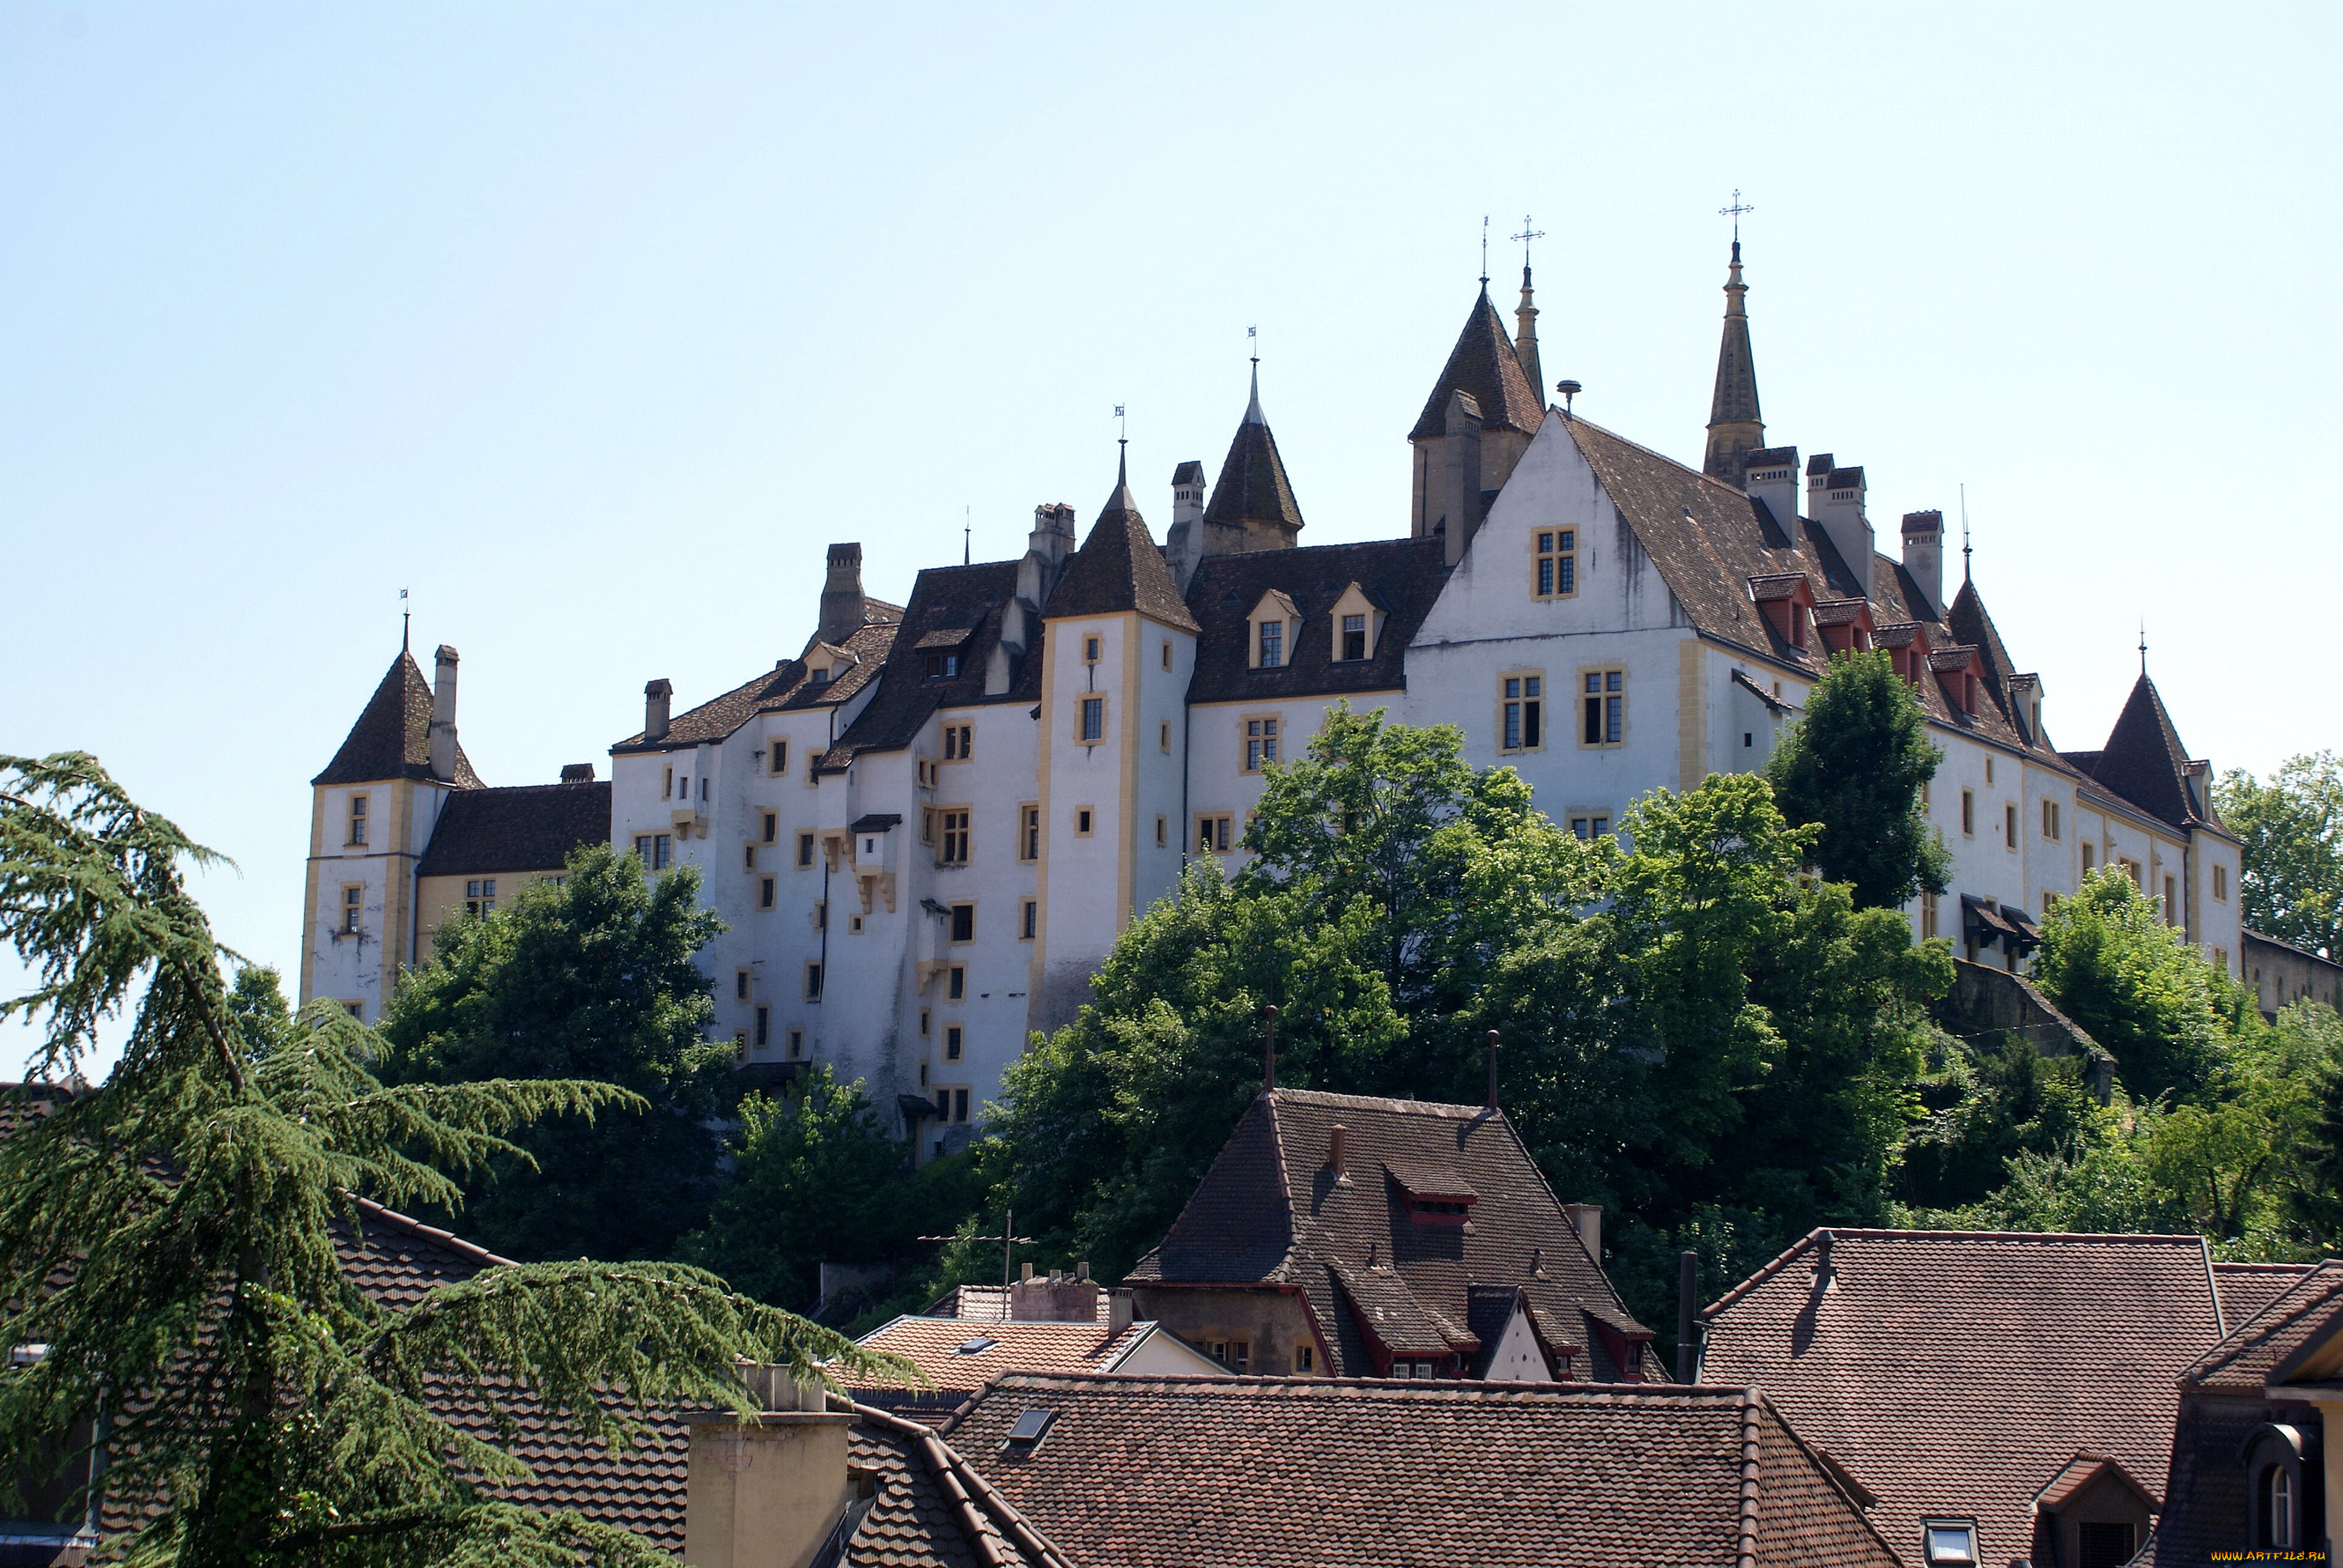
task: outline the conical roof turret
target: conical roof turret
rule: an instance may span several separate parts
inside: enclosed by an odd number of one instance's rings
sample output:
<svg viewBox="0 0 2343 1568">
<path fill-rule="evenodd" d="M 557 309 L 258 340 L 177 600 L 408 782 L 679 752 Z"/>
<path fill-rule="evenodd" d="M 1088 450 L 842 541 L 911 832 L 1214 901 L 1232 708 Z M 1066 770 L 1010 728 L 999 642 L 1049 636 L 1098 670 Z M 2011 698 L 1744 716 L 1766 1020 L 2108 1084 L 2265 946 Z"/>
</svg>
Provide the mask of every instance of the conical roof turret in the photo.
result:
<svg viewBox="0 0 2343 1568">
<path fill-rule="evenodd" d="M 1046 618 L 1109 614 L 1135 610 L 1166 625 L 1193 631 L 1197 625 L 1186 608 L 1160 548 L 1155 544 L 1128 485 L 1127 460 L 1119 461 L 1117 484 L 1083 543 L 1068 562 L 1043 610 Z"/>
<path fill-rule="evenodd" d="M 433 688 L 404 644 L 326 769 L 311 780 L 314 787 L 404 779 L 432 779 L 430 736 L 433 710 Z M 456 748 L 453 782 L 460 789 L 480 789 L 481 781 L 459 747 Z"/>
<path fill-rule="evenodd" d="M 1534 436 L 1543 419 L 1544 407 L 1539 392 L 1530 383 L 1499 314 L 1490 299 L 1484 281 L 1463 327 L 1409 438 L 1418 440 L 1439 437 L 1444 433 L 1446 411 L 1453 393 L 1463 390 L 1480 409 L 1483 429 L 1512 429 Z"/>
<path fill-rule="evenodd" d="M 1290 548 L 1303 524 L 1282 457 L 1260 404 L 1258 360 L 1254 361 L 1249 405 L 1229 449 L 1204 512 L 1208 541 L 1205 553 L 1271 548 Z M 1246 538 L 1241 542 L 1214 540 L 1212 536 L 1220 529 L 1239 529 Z"/>
<path fill-rule="evenodd" d="M 1735 485 L 1742 483 L 1745 455 L 1765 445 L 1745 305 L 1746 286 L 1743 280 L 1740 241 L 1733 241 L 1725 292 L 1726 307 L 1708 429 L 1704 472 Z"/>
</svg>

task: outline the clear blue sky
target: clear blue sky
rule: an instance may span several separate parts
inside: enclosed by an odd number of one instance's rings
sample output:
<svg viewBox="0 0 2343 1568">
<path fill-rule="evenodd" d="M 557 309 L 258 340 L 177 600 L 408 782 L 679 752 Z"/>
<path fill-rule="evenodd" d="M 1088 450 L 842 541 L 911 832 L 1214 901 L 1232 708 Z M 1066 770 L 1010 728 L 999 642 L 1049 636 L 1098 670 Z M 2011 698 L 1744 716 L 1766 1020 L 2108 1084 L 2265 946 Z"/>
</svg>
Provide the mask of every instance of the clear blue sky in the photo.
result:
<svg viewBox="0 0 2343 1568">
<path fill-rule="evenodd" d="M 2043 671 L 2055 738 L 2096 746 L 2137 671 L 2137 625 L 2190 749 L 2229 769 L 2337 743 L 2338 196 L 2332 182 L 2343 13 L 2331 5 L 802 6 L 692 5 L 110 5 L 5 0 L 0 25 L 0 750 L 93 749 L 143 799 L 241 865 L 201 884 L 226 941 L 289 972 L 297 962 L 308 789 L 397 648 L 398 588 L 414 590 L 416 645 L 463 650 L 462 739 L 489 783 L 548 780 L 635 729 L 648 678 L 695 703 L 801 646 L 829 540 L 860 539 L 873 590 L 900 599 L 920 565 L 958 560 L 966 507 L 979 559 L 1016 554 L 1036 502 L 1069 499 L 1090 519 L 1111 486 L 1115 403 L 1129 405 L 1135 487 L 1160 533 L 1176 461 L 1218 462 L 1243 406 L 1247 325 L 1262 327 L 1263 396 L 1315 544 L 1403 530 L 1408 429 L 1473 295 L 1483 214 L 1503 236 L 1534 214 L 1545 370 L 1583 381 L 1582 413 L 1696 462 L 1714 362 L 1730 191 L 1747 192 L 1750 308 L 1769 437 L 1867 467 L 1876 518 L 1970 498 L 1979 582 L 2017 659 Z"/>
</svg>

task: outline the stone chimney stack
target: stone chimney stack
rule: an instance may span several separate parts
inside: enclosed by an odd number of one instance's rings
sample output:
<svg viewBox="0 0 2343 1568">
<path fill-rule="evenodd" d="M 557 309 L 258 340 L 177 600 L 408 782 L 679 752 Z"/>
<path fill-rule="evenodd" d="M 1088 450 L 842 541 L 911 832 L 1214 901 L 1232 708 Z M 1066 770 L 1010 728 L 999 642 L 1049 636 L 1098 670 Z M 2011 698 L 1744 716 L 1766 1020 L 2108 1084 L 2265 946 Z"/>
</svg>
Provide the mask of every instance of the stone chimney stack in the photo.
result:
<svg viewBox="0 0 2343 1568">
<path fill-rule="evenodd" d="M 1810 459 L 1807 466 L 1807 514 L 1832 541 L 1853 577 L 1853 587 L 1863 598 L 1870 598 L 1870 576 L 1875 547 L 1873 530 L 1865 510 L 1865 480 L 1862 467 L 1837 467 L 1832 454 L 1820 454 Z"/>
<path fill-rule="evenodd" d="M 828 1411 L 819 1384 L 796 1385 L 782 1368 L 749 1368 L 745 1380 L 768 1410 L 747 1423 L 737 1422 L 729 1410 L 689 1416 L 684 1561 L 697 1568 L 801 1568 L 812 1562 L 844 1515 L 875 1498 L 875 1477 L 856 1474 L 850 1465 L 850 1412 Z"/>
<path fill-rule="evenodd" d="M 827 577 L 820 605 L 819 638 L 821 642 L 841 647 L 865 625 L 868 606 L 861 581 L 862 549 L 859 543 L 832 543 L 828 548 Z"/>
<path fill-rule="evenodd" d="M 562 784 L 591 784 L 595 779 L 595 768 L 591 762 L 563 765 L 559 776 Z"/>
<path fill-rule="evenodd" d="M 1600 1205 L 1583 1203 L 1564 1204 L 1566 1217 L 1591 1258 L 1600 1267 L 1603 1258 L 1603 1240 L 1602 1231 L 1603 1210 Z"/>
<path fill-rule="evenodd" d="M 662 741 L 669 732 L 672 688 L 669 679 L 662 678 L 649 682 L 645 688 L 646 709 L 643 734 L 647 741 Z"/>
<path fill-rule="evenodd" d="M 1037 612 L 1044 608 L 1068 558 L 1077 548 L 1074 508 L 1066 503 L 1047 503 L 1035 508 L 1033 527 L 1029 536 L 1029 549 L 1020 564 L 1017 596 Z"/>
<path fill-rule="evenodd" d="M 1797 538 L 1798 496 L 1798 451 L 1794 446 L 1750 450 L 1743 458 L 1743 485 L 1753 500 L 1763 501 L 1775 525 L 1795 543 Z"/>
<path fill-rule="evenodd" d="M 434 778 L 449 783 L 455 780 L 458 747 L 456 719 L 458 678 L 459 654 L 452 646 L 442 644 L 437 650 L 432 717 L 428 730 L 428 748 L 431 770 Z"/>
<path fill-rule="evenodd" d="M 1904 514 L 1901 523 L 1903 563 L 1926 599 L 1928 607 L 1938 618 L 1943 614 L 1943 517 L 1938 509 Z"/>
<path fill-rule="evenodd" d="M 1164 552 L 1176 586 L 1184 592 L 1194 569 L 1202 558 L 1207 484 L 1203 464 L 1199 460 L 1189 460 L 1179 464 L 1172 477 L 1173 507 Z"/>
<path fill-rule="evenodd" d="M 1444 559 L 1452 567 L 1458 563 L 1481 521 L 1482 464 L 1481 459 L 1482 412 L 1476 400 L 1461 390 L 1452 392 L 1446 409 L 1436 484 L 1435 515 L 1444 518 Z"/>
</svg>

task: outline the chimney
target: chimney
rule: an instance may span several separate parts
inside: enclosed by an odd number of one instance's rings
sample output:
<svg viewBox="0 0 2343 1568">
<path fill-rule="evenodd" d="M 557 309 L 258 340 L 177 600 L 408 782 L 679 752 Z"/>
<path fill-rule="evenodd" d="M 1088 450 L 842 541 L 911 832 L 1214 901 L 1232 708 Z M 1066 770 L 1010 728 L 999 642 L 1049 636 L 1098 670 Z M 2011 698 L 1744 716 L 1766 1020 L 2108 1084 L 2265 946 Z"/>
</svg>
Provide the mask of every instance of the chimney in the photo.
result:
<svg viewBox="0 0 2343 1568">
<path fill-rule="evenodd" d="M 1927 602 L 1927 607 L 1939 618 L 1943 609 L 1943 517 L 1939 509 L 1906 513 L 1902 519 L 1902 560 Z"/>
<path fill-rule="evenodd" d="M 1061 1271 L 1052 1271 L 1048 1278 L 1020 1281 L 1010 1287 L 1009 1315 L 1011 1322 L 1040 1322 L 1091 1323 L 1098 1321 L 1101 1288 L 1093 1282 L 1065 1279 Z"/>
<path fill-rule="evenodd" d="M 1204 527 L 1202 520 L 1206 499 L 1204 467 L 1201 461 L 1190 460 L 1178 464 L 1172 480 L 1174 495 L 1172 520 L 1163 551 L 1176 586 L 1184 593 L 1195 568 L 1202 557 Z"/>
<path fill-rule="evenodd" d="M 1690 1250 L 1680 1251 L 1678 1329 L 1676 1354 L 1676 1382 L 1680 1384 L 1693 1384 L 1695 1381 L 1694 1328 L 1697 1280 L 1697 1252 Z"/>
<path fill-rule="evenodd" d="M 828 548 L 826 582 L 820 600 L 819 640 L 835 646 L 843 646 L 865 623 L 868 608 L 861 580 L 862 550 L 859 543 L 833 543 Z"/>
<path fill-rule="evenodd" d="M 1347 1128 L 1338 1122 L 1330 1129 L 1328 1164 L 1337 1183 L 1348 1183 L 1349 1180 L 1346 1171 Z"/>
<path fill-rule="evenodd" d="M 1869 598 L 1871 565 L 1875 550 L 1873 531 L 1865 511 L 1865 482 L 1862 467 L 1836 467 L 1832 454 L 1821 454 L 1809 460 L 1807 470 L 1807 514 L 1831 539 L 1853 578 L 1852 586 L 1862 598 Z"/>
<path fill-rule="evenodd" d="M 442 644 L 437 649 L 432 715 L 428 730 L 428 753 L 432 776 L 439 780 L 452 782 L 456 776 L 457 742 L 456 712 L 459 654 L 452 646 Z"/>
<path fill-rule="evenodd" d="M 1116 1337 L 1131 1327 L 1135 1319 L 1135 1310 L 1132 1292 L 1127 1288 L 1119 1288 L 1109 1292 L 1109 1338 Z"/>
<path fill-rule="evenodd" d="M 1798 515 L 1797 481 L 1798 453 L 1795 446 L 1758 449 L 1745 455 L 1744 487 L 1753 500 L 1763 501 L 1773 521 L 1795 545 L 1797 539 L 1796 521 Z"/>
<path fill-rule="evenodd" d="M 1035 508 L 1033 527 L 1029 536 L 1029 549 L 1020 564 L 1016 596 L 1037 613 L 1044 608 L 1066 560 L 1077 547 L 1074 508 L 1065 503 L 1047 503 Z"/>
<path fill-rule="evenodd" d="M 844 1517 L 875 1498 L 874 1476 L 856 1474 L 850 1464 L 849 1434 L 853 1414 L 826 1410 L 820 1383 L 794 1383 L 784 1368 L 748 1367 L 743 1376 L 759 1404 L 782 1406 L 739 1423 L 728 1410 L 689 1415 L 685 1561 L 698 1568 L 799 1568 L 812 1561 Z"/>
<path fill-rule="evenodd" d="M 1602 1239 L 1602 1206 L 1586 1203 L 1564 1204 L 1566 1218 L 1594 1262 L 1600 1268 L 1603 1260 Z"/>
<path fill-rule="evenodd" d="M 1476 401 L 1462 391 L 1453 391 L 1445 413 L 1445 426 L 1438 456 L 1441 470 L 1437 477 L 1436 508 L 1445 520 L 1444 559 L 1452 567 L 1458 563 L 1481 521 L 1481 411 Z"/>
<path fill-rule="evenodd" d="M 1487 1082 L 1484 1110 L 1486 1113 L 1494 1114 L 1498 1107 L 1498 1053 L 1500 1041 L 1499 1031 L 1493 1029 L 1487 1031 L 1486 1037 L 1487 1071 Z"/>
<path fill-rule="evenodd" d="M 564 784 L 587 784 L 595 781 L 594 765 L 589 762 L 564 765 L 560 773 L 560 782 Z"/>
<path fill-rule="evenodd" d="M 646 709 L 643 734 L 646 740 L 654 742 L 662 740 L 668 736 L 672 688 L 669 681 L 663 678 L 649 681 L 645 687 Z"/>
</svg>

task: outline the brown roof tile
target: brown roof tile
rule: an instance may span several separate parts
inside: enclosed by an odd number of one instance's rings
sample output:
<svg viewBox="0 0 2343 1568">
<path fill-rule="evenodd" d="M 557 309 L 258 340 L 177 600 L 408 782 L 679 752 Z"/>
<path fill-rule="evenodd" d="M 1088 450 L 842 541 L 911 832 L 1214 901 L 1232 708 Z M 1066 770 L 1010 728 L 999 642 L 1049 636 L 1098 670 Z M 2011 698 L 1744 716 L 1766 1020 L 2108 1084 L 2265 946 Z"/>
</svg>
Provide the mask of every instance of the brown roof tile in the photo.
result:
<svg viewBox="0 0 2343 1568">
<path fill-rule="evenodd" d="M 1759 1386 L 1798 1432 L 1882 1501 L 1871 1515 L 1890 1543 L 1917 1562 L 1921 1519 L 1939 1513 L 1976 1517 L 1982 1561 L 2004 1564 L 2033 1550 L 2032 1499 L 2081 1451 L 2111 1456 L 2135 1477 L 2160 1475 L 2173 1436 L 2178 1375 L 2218 1336 L 2206 1245 L 2195 1236 L 2057 1235 L 1841 1230 L 1815 1231 L 1706 1310 L 1703 1379 Z"/>
<path fill-rule="evenodd" d="M 903 1389 L 900 1385 L 853 1383 L 864 1403 L 940 1419 L 995 1376 L 1011 1371 L 1041 1372 L 1109 1370 L 1119 1356 L 1151 1331 L 1151 1325 L 1127 1325 L 1119 1332 L 1107 1322 L 992 1322 L 901 1315 L 862 1337 L 858 1342 L 868 1349 L 903 1357 L 916 1365 L 931 1387 L 928 1390 Z"/>
<path fill-rule="evenodd" d="M 382 679 L 328 766 L 312 779 L 313 786 L 337 785 L 399 779 L 430 779 L 429 729 L 433 703 L 432 687 L 411 655 L 404 648 Z M 483 787 L 458 742 L 454 783 L 461 790 Z"/>
<path fill-rule="evenodd" d="M 1594 1388 L 1532 1384 L 1012 1374 L 996 1381 L 944 1431 L 944 1441 L 1073 1558 L 1088 1564 L 1246 1564 L 1267 1568 L 1550 1568 L 1554 1565 L 1812 1564 L 1818 1568 L 1895 1568 L 1896 1559 L 1842 1488 L 1759 1396 L 1745 1390 Z M 1042 1441 L 1023 1456 L 1004 1450 L 1010 1427 L 1029 1409 L 1055 1412 Z"/>
<path fill-rule="evenodd" d="M 2095 753 L 2070 753 L 2066 759 L 2117 796 L 2164 822 L 2185 830 L 2197 826 L 2220 827 L 2208 798 L 2200 811 L 2186 783 L 2189 759 L 2153 682 L 2144 672 L 2137 680 L 2103 749 Z"/>
<path fill-rule="evenodd" d="M 432 837 L 417 865 L 417 875 L 430 876 L 560 869 L 571 851 L 582 844 L 608 841 L 610 833 L 610 782 L 587 782 L 464 790 L 448 798 L 434 826 Z"/>
<path fill-rule="evenodd" d="M 1484 429 L 1511 428 L 1533 435 L 1538 430 L 1546 408 L 1540 389 L 1530 387 L 1501 317 L 1483 287 L 1409 437 L 1413 440 L 1442 436 L 1451 393 L 1462 390 L 1478 407 Z"/>
<path fill-rule="evenodd" d="M 1068 562 L 1043 613 L 1051 618 L 1136 610 L 1164 625 L 1194 631 L 1195 624 L 1130 491 L 1126 478 L 1119 477 L 1118 485 L 1081 548 Z"/>
<path fill-rule="evenodd" d="M 1190 584 L 1187 604 L 1201 630 L 1189 697 L 1191 702 L 1260 700 L 1403 689 L 1405 652 L 1447 578 L 1442 540 L 1431 538 L 1210 556 L 1201 561 Z M 1302 618 L 1299 632 L 1289 639 L 1286 664 L 1268 670 L 1250 668 L 1250 613 L 1272 590 L 1284 593 Z M 1331 611 L 1354 582 L 1385 617 L 1370 658 L 1363 662 L 1335 660 Z"/>
<path fill-rule="evenodd" d="M 840 1559 L 850 1568 L 1072 1568 L 1071 1562 L 963 1458 L 915 1422 L 871 1406 L 858 1404 L 849 1436 L 850 1462 L 876 1473 L 880 1493 Z"/>
<path fill-rule="evenodd" d="M 817 761 L 818 770 L 839 771 L 862 752 L 896 750 L 910 745 L 937 709 L 991 701 L 1031 703 L 1038 695 L 1040 628 L 1036 626 L 1021 670 L 1007 692 L 989 699 L 985 693 L 988 668 L 1001 638 L 1007 608 L 1016 593 L 1017 562 L 997 562 L 925 569 L 918 577 L 891 652 L 874 675 L 880 687 L 851 725 Z M 960 660 L 956 676 L 930 679 L 926 673 L 929 656 L 956 652 Z"/>
<path fill-rule="evenodd" d="M 681 749 L 727 739 L 759 713 L 836 705 L 852 697 L 877 676 L 888 658 L 905 613 L 902 607 L 867 598 L 865 626 L 848 638 L 845 648 L 856 660 L 832 681 L 816 686 L 809 678 L 804 658 L 785 660 L 729 691 L 673 718 L 662 740 L 648 742 L 640 730 L 610 747 L 612 753 Z"/>
</svg>

